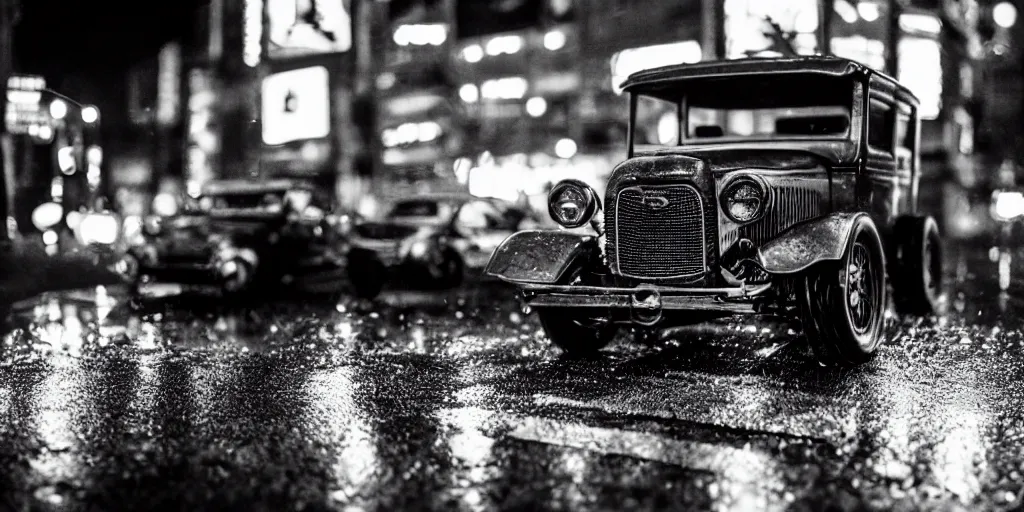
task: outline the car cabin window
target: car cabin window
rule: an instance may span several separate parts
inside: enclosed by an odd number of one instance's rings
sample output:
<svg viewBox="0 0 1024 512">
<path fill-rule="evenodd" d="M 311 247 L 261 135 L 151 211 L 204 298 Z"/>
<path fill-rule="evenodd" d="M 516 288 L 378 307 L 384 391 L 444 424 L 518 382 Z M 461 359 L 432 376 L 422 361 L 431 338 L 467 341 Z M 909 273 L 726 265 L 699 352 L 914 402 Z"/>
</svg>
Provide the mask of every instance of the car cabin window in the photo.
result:
<svg viewBox="0 0 1024 512">
<path fill-rule="evenodd" d="M 680 125 L 680 120 L 678 114 L 678 104 L 674 102 L 660 99 L 650 96 L 640 95 L 637 99 L 636 120 L 634 125 L 636 129 L 634 136 L 634 145 L 649 145 L 674 146 L 678 144 Z"/>
<path fill-rule="evenodd" d="M 911 115 L 900 112 L 896 117 L 896 142 L 895 153 L 898 163 L 898 167 L 905 169 L 909 169 L 912 165 L 914 154 L 915 133 L 914 132 L 915 124 Z"/>
<path fill-rule="evenodd" d="M 889 153 L 893 153 L 894 131 L 893 109 L 888 105 L 878 100 L 872 99 L 870 103 L 868 121 L 868 145 L 874 149 Z"/>
<path fill-rule="evenodd" d="M 825 76 L 811 73 L 759 74 L 701 78 L 663 85 L 654 84 L 646 94 L 673 99 L 672 93 L 680 95 L 684 111 L 681 122 L 671 112 L 678 104 L 661 100 L 662 110 L 651 108 L 652 100 L 644 96 L 645 90 L 638 93 L 635 127 L 634 149 L 639 152 L 652 151 L 668 146 L 734 141 L 820 138 L 837 139 L 849 137 L 855 84 L 850 78 Z M 672 135 L 679 134 L 669 128 L 682 128 L 681 141 L 672 141 Z"/>
<path fill-rule="evenodd" d="M 487 229 L 496 229 L 502 226 L 503 222 L 503 217 L 500 211 L 487 201 L 479 200 L 468 202 L 460 209 L 457 220 L 458 226 L 464 229 L 476 230 Z"/>
</svg>

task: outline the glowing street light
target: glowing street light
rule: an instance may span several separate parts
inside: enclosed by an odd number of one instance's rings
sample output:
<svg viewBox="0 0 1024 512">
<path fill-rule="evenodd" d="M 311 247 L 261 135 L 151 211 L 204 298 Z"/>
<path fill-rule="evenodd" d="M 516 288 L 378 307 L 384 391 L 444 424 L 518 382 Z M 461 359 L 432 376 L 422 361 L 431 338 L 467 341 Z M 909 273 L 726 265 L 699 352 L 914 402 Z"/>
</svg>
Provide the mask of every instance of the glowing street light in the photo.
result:
<svg viewBox="0 0 1024 512">
<path fill-rule="evenodd" d="M 1003 1 L 994 6 L 992 12 L 992 19 L 999 27 L 1006 28 L 1010 28 L 1015 24 L 1018 15 L 1016 7 L 1011 2 Z"/>
<path fill-rule="evenodd" d="M 50 103 L 49 107 L 49 111 L 52 117 L 57 120 L 62 119 L 67 115 L 68 109 L 68 105 L 64 100 L 60 99 L 55 99 Z"/>
<path fill-rule="evenodd" d="M 97 122 L 99 118 L 99 112 L 98 108 L 94 106 L 89 105 L 85 106 L 81 109 L 81 116 L 84 123 L 91 124 Z"/>
<path fill-rule="evenodd" d="M 556 143 L 555 148 L 555 153 L 559 158 L 566 159 L 572 158 L 577 152 L 578 148 L 576 142 L 568 138 L 563 138 Z"/>
<path fill-rule="evenodd" d="M 526 102 L 525 107 L 528 114 L 533 117 L 541 117 L 547 110 L 548 106 L 546 100 L 542 97 L 532 97 Z"/>
</svg>

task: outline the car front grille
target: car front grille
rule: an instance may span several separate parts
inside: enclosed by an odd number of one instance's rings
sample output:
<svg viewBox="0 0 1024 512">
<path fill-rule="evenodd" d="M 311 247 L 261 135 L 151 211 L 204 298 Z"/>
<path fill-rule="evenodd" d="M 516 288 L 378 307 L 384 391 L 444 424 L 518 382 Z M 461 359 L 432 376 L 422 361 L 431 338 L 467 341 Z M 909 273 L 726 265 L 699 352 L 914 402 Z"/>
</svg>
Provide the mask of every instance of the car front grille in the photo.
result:
<svg viewBox="0 0 1024 512">
<path fill-rule="evenodd" d="M 619 273 L 624 276 L 638 278 L 665 279 L 691 277 L 702 273 L 706 270 L 705 223 L 703 206 L 699 192 L 692 185 L 670 185 L 665 186 L 631 187 L 621 190 L 616 198 L 614 227 L 616 259 Z"/>
</svg>

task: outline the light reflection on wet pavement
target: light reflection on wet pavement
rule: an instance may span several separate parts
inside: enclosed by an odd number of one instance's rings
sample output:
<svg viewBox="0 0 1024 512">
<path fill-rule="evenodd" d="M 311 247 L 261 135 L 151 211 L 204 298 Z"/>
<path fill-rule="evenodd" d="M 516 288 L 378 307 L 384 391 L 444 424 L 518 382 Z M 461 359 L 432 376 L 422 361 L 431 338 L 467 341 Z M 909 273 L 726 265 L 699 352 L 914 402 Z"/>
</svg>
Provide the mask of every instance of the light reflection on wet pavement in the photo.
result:
<svg viewBox="0 0 1024 512">
<path fill-rule="evenodd" d="M 870 364 L 849 371 L 819 368 L 800 344 L 796 326 L 776 321 L 741 319 L 684 329 L 656 347 L 620 343 L 595 360 L 567 360 L 547 344 L 533 315 L 521 313 L 509 290 L 492 285 L 473 292 L 390 294 L 380 306 L 307 300 L 248 309 L 192 298 L 151 302 L 138 311 L 119 300 L 117 291 L 100 289 L 43 298 L 20 309 L 18 324 L 0 346 L 0 508 L 42 510 L 112 509 L 321 510 L 414 509 L 711 509 L 716 510 L 1003 509 L 1018 505 L 1024 493 L 1024 347 L 1019 280 L 1022 259 L 983 254 L 969 259 L 955 251 L 950 266 L 949 314 L 932 320 L 890 320 L 893 338 Z"/>
</svg>

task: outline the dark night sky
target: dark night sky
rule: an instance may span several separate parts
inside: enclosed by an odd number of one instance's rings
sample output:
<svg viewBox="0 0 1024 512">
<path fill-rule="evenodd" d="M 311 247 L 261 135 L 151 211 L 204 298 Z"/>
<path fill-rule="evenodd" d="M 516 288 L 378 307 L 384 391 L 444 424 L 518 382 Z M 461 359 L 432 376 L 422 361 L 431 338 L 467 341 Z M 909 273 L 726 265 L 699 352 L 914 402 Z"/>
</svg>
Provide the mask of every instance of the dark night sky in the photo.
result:
<svg viewBox="0 0 1024 512">
<path fill-rule="evenodd" d="M 104 118 L 109 120 L 110 108 L 124 107 L 125 68 L 148 56 L 155 55 L 162 44 L 172 39 L 193 21 L 196 8 L 210 0 L 156 0 L 129 2 L 122 0 L 22 0 L 22 18 L 14 33 L 15 72 L 43 74 L 51 87 L 85 102 L 95 103 L 107 108 Z"/>
</svg>

